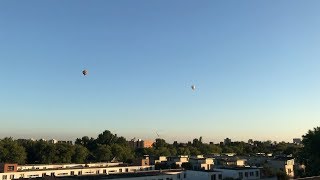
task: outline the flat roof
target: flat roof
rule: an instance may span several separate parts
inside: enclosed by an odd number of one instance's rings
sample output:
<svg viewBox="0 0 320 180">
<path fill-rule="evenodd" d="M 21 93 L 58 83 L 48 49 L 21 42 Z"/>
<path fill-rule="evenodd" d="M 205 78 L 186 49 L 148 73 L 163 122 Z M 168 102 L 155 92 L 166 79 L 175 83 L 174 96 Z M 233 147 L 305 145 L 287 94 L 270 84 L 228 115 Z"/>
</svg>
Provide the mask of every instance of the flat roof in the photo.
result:
<svg viewBox="0 0 320 180">
<path fill-rule="evenodd" d="M 32 178 L 33 179 L 64 179 L 68 180 L 77 179 L 96 179 L 94 180 L 103 179 L 114 179 L 123 178 L 140 177 L 149 176 L 168 175 L 175 175 L 173 174 L 166 174 L 169 172 L 175 172 L 180 173 L 178 172 L 183 172 L 183 170 L 165 170 L 159 171 L 148 171 L 127 173 L 111 174 L 108 175 L 104 174 L 87 175 L 75 176 L 57 176 L 53 177 L 53 176 L 40 177 Z M 30 179 L 28 178 L 19 178 L 22 179 Z"/>
<path fill-rule="evenodd" d="M 63 168 L 54 168 L 38 169 L 29 169 L 17 170 L 17 172 L 22 172 L 39 171 L 48 171 L 53 170 L 51 171 L 58 170 L 62 170 L 79 169 L 88 169 L 105 168 L 109 168 L 130 167 L 143 167 L 145 166 L 140 166 L 124 164 L 118 164 L 120 165 L 108 166 L 93 166 L 89 167 L 83 166 L 78 166 Z M 153 165 L 148 165 L 147 167 L 151 166 L 155 166 Z"/>
<path fill-rule="evenodd" d="M 254 167 L 256 168 L 252 167 L 221 167 L 219 168 L 215 168 L 213 169 L 219 170 L 219 169 L 234 170 L 242 170 L 253 169 L 251 170 L 260 169 L 258 168 Z"/>
</svg>

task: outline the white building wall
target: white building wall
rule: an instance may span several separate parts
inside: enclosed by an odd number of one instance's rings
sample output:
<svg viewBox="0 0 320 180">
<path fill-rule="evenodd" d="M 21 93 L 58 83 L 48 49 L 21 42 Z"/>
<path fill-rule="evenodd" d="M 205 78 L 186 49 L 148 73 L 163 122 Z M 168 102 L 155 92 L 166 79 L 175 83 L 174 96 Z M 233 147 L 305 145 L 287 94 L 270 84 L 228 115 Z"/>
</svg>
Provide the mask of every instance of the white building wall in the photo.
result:
<svg viewBox="0 0 320 180">
<path fill-rule="evenodd" d="M 205 171 L 194 171 L 189 170 L 185 171 L 185 173 L 187 175 L 182 175 L 182 178 L 188 180 L 212 180 L 214 175 L 215 175 L 216 179 L 217 180 L 222 180 L 222 173 L 220 172 L 215 172 L 211 171 L 213 172 Z"/>
<path fill-rule="evenodd" d="M 21 177 L 25 178 L 29 178 L 42 177 L 46 175 L 49 176 L 53 175 L 56 176 L 73 176 L 72 173 L 73 171 L 74 175 L 83 175 L 104 174 L 110 174 L 123 173 L 130 172 L 143 171 L 154 170 L 154 166 L 130 166 L 126 167 L 106 167 L 88 168 L 68 169 L 60 169 L 56 170 L 52 169 L 52 170 L 48 169 L 44 170 L 28 171 L 13 172 L 7 173 L 0 173 L 0 180 L 7 180 L 16 179 Z"/>
<path fill-rule="evenodd" d="M 216 169 L 214 170 L 221 171 L 222 173 L 223 178 L 231 177 L 232 178 L 237 179 L 239 178 L 245 180 L 249 180 L 260 179 L 261 177 L 260 170 L 258 169 L 240 169 L 242 170 L 236 169 L 224 169 L 220 168 L 222 169 Z M 240 177 L 240 173 L 242 173 L 242 177 Z"/>
</svg>

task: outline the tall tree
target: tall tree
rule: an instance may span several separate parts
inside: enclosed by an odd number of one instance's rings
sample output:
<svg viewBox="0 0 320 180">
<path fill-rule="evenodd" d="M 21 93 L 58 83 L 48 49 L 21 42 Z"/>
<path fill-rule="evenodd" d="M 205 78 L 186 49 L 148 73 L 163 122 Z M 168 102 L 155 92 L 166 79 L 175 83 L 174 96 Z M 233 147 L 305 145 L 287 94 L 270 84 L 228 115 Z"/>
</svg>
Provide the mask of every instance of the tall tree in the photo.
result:
<svg viewBox="0 0 320 180">
<path fill-rule="evenodd" d="M 72 162 L 77 163 L 85 163 L 88 157 L 89 153 L 88 149 L 85 147 L 81 145 L 76 144 L 75 147 L 74 153 L 72 157 Z"/>
<path fill-rule="evenodd" d="M 0 162 L 16 163 L 20 164 L 24 164 L 26 160 L 26 155 L 25 148 L 19 144 L 18 143 L 17 141 L 13 141 L 13 139 L 11 138 L 5 138 L 1 140 L 0 141 Z"/>
<path fill-rule="evenodd" d="M 309 130 L 308 133 L 303 136 L 302 145 L 303 143 L 303 148 L 301 154 L 301 160 L 306 166 L 306 174 L 309 176 L 313 176 L 320 175 L 320 127 L 317 127 L 312 130 Z"/>
</svg>

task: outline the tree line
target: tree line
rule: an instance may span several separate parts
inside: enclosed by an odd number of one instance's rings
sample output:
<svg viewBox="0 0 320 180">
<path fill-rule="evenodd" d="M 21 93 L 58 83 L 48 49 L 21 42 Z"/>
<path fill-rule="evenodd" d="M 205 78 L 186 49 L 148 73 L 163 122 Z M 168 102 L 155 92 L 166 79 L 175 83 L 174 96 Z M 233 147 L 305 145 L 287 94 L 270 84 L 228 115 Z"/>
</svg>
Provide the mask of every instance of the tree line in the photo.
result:
<svg viewBox="0 0 320 180">
<path fill-rule="evenodd" d="M 273 153 L 273 155 L 292 155 L 300 162 L 306 164 L 306 174 L 311 175 L 320 175 L 320 127 L 316 127 L 303 136 L 302 146 L 297 145 L 290 143 L 281 142 L 277 143 L 269 141 L 233 142 L 226 144 L 211 144 L 203 143 L 201 138 L 195 138 L 192 142 L 184 143 L 179 143 L 175 142 L 171 144 L 160 138 L 155 140 L 153 147 L 149 148 L 133 149 L 124 137 L 113 134 L 110 131 L 106 130 L 100 134 L 95 138 L 85 136 L 76 139 L 74 145 L 65 143 L 51 143 L 41 140 L 32 141 L 34 140 L 21 139 L 15 140 L 12 138 L 4 138 L 0 140 L 0 162 L 16 163 L 21 164 L 41 164 L 64 163 L 79 163 L 100 162 L 105 161 L 109 162 L 113 160 L 131 163 L 136 158 L 144 155 L 163 156 L 188 155 L 210 154 L 219 153 L 235 153 L 238 155 L 253 155 L 257 153 Z"/>
</svg>

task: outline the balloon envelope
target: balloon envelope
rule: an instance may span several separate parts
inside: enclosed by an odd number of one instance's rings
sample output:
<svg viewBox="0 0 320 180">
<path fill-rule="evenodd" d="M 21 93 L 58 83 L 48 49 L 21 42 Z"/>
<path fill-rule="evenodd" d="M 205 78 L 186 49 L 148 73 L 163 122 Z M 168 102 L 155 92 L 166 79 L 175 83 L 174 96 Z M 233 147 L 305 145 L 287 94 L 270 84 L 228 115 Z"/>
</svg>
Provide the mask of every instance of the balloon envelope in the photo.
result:
<svg viewBox="0 0 320 180">
<path fill-rule="evenodd" d="M 82 73 L 84 76 L 88 74 L 88 71 L 87 70 L 83 70 Z"/>
</svg>

